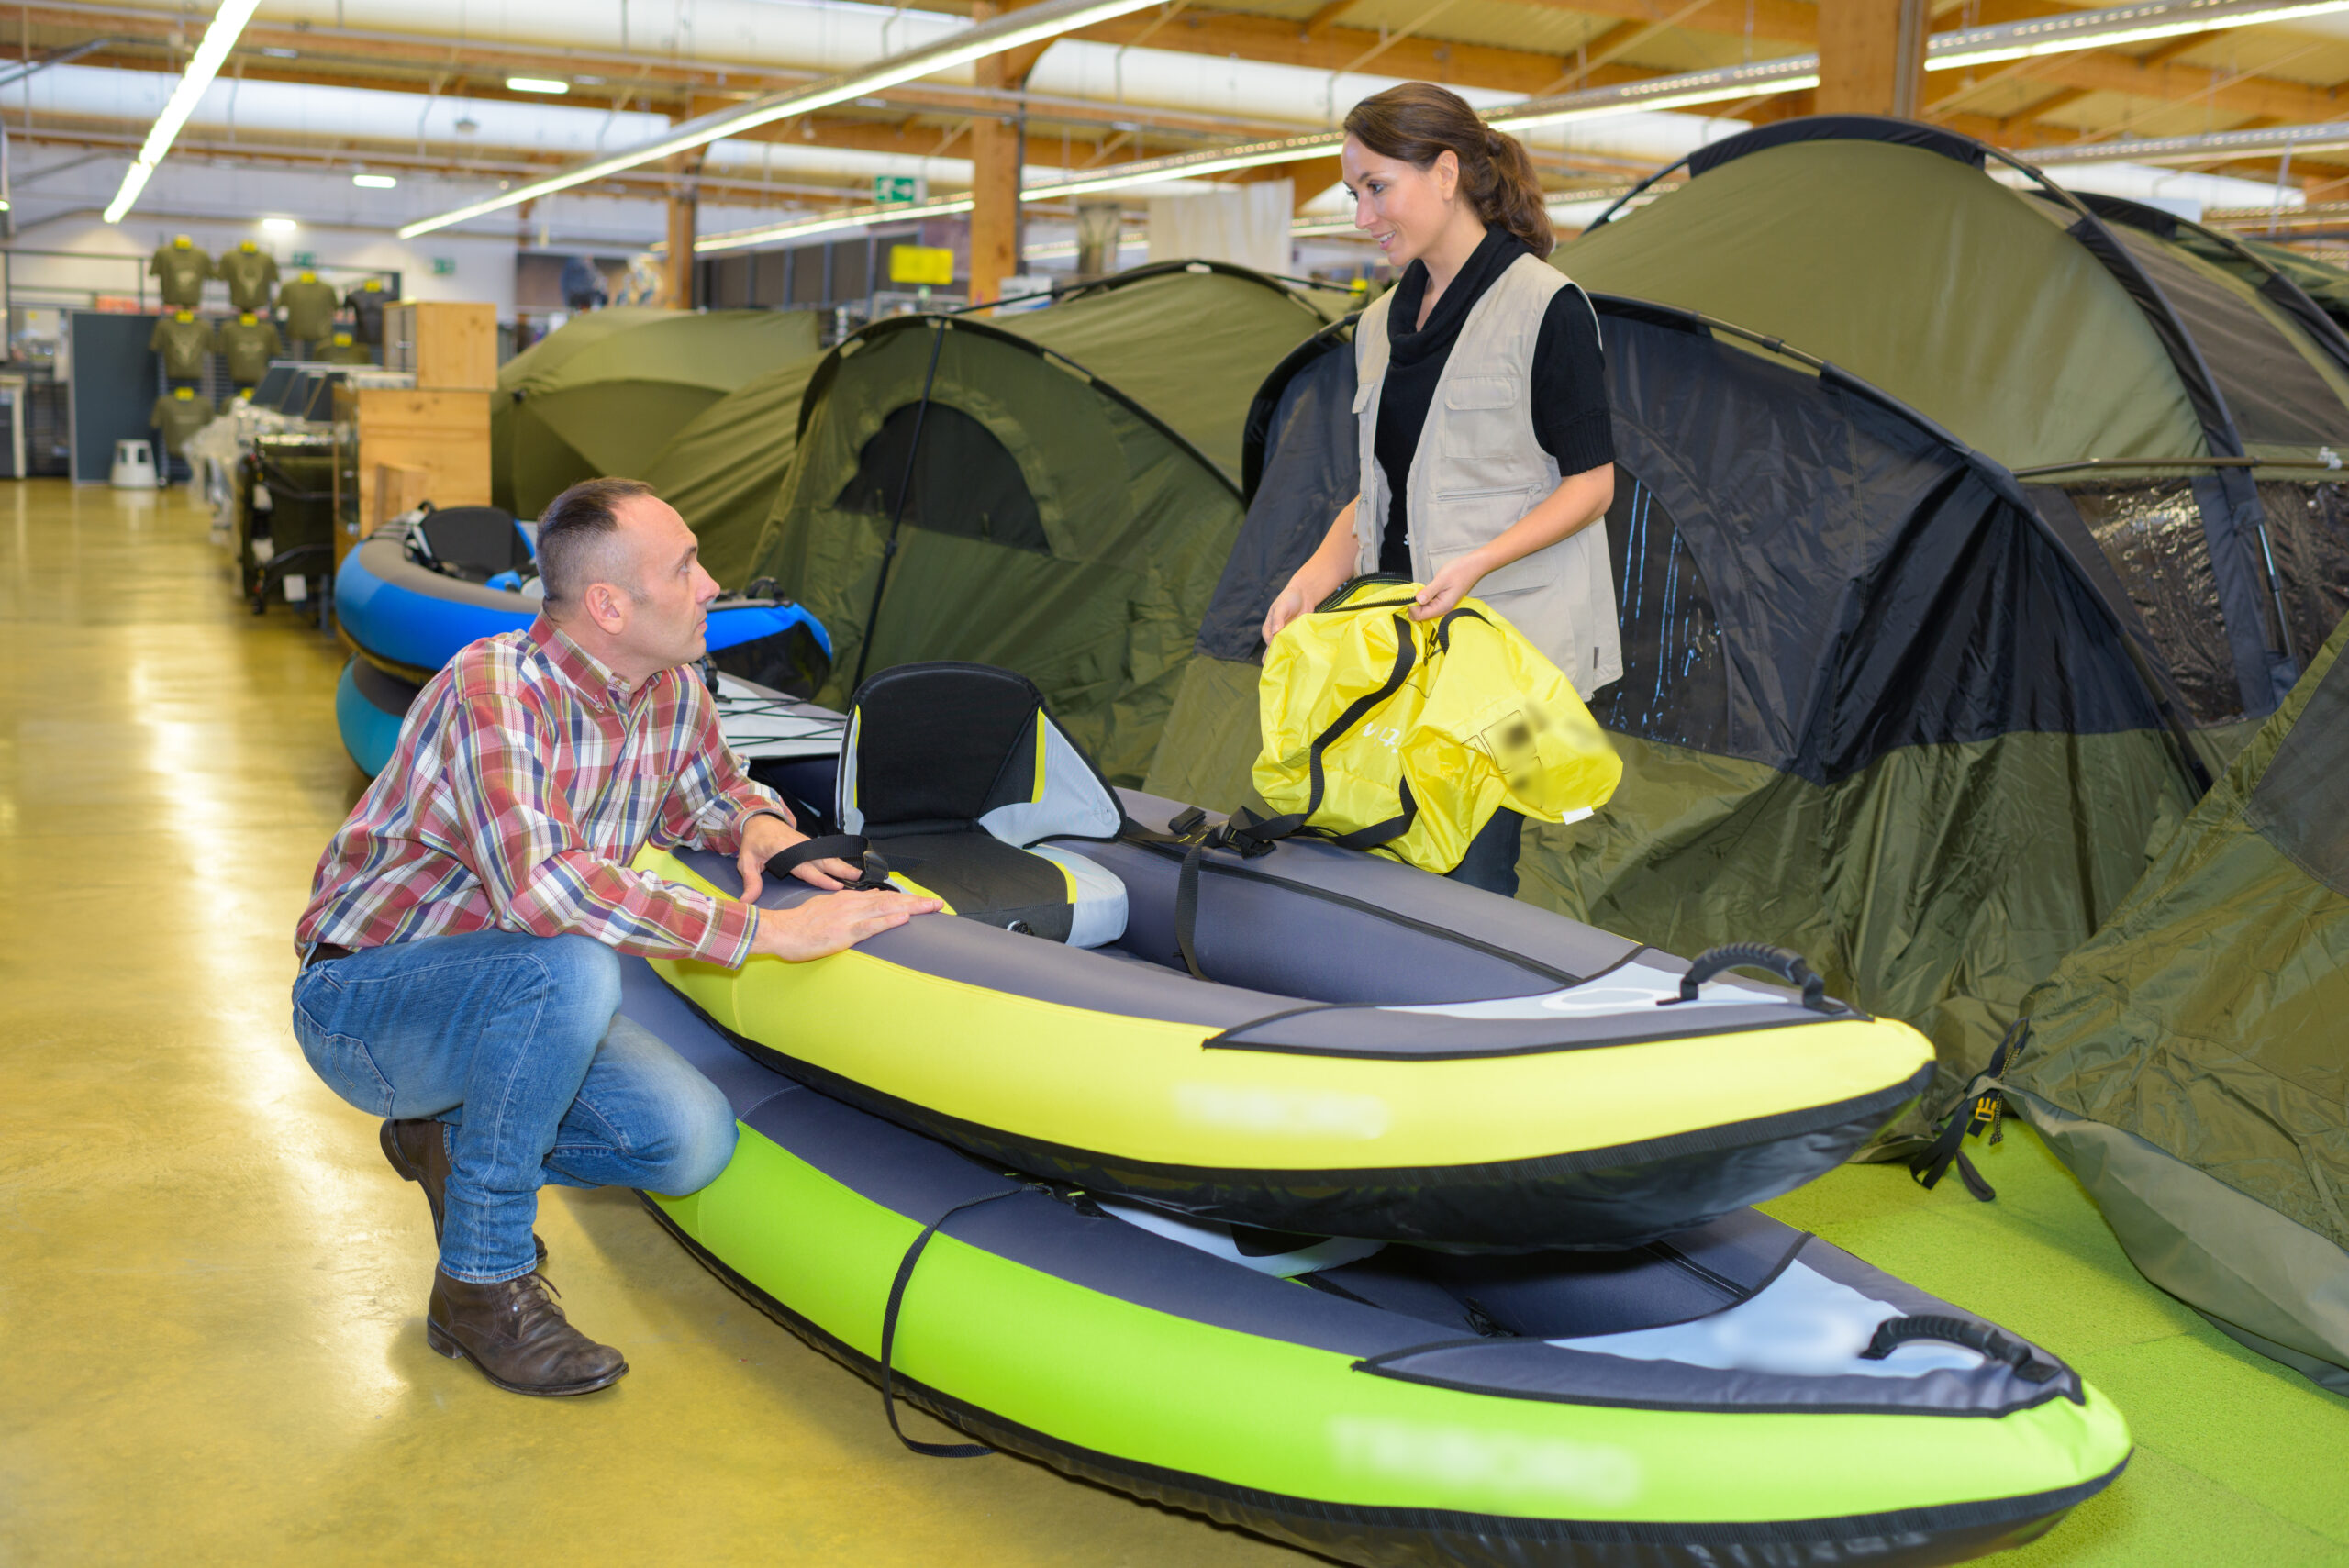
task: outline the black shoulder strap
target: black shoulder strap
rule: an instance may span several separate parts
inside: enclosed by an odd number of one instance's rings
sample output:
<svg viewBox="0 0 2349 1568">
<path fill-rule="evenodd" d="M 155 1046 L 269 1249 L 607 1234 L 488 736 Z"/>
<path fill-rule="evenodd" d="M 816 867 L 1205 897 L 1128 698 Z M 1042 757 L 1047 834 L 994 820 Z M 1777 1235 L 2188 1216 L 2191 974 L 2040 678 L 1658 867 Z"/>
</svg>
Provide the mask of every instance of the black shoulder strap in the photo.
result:
<svg viewBox="0 0 2349 1568">
<path fill-rule="evenodd" d="M 947 1209 L 923 1229 L 905 1255 L 896 1273 L 885 1304 L 881 1342 L 880 1362 L 885 1410 L 893 1432 L 909 1451 L 930 1457 L 951 1458 L 981 1457 L 996 1451 L 982 1444 L 941 1444 L 916 1440 L 904 1434 L 898 1421 L 893 1364 L 894 1341 L 903 1299 L 916 1266 L 926 1247 L 946 1219 L 958 1212 L 1029 1190 L 1025 1185 L 1008 1188 L 959 1203 Z"/>
</svg>

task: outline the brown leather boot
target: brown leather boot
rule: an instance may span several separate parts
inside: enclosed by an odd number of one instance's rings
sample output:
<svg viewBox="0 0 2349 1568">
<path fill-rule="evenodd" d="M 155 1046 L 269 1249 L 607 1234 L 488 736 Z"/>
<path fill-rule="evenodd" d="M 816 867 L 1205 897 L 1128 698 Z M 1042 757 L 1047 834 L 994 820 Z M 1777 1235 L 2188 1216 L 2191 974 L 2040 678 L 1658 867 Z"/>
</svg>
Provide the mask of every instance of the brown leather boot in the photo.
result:
<svg viewBox="0 0 2349 1568">
<path fill-rule="evenodd" d="M 445 1188 L 451 1168 L 442 1123 L 429 1118 L 386 1119 L 381 1127 L 380 1142 L 388 1162 L 397 1174 L 422 1186 L 430 1209 L 437 1244 L 443 1236 Z M 543 1270 L 549 1255 L 543 1240 L 532 1234 L 538 1267 Z"/>
<path fill-rule="evenodd" d="M 551 1285 L 537 1273 L 490 1284 L 457 1281 L 437 1268 L 425 1326 L 429 1345 L 446 1357 L 467 1359 L 496 1386 L 518 1394 L 549 1396 L 581 1395 L 608 1386 L 629 1370 L 619 1351 L 593 1341 L 571 1325 L 553 1299 Z"/>
</svg>

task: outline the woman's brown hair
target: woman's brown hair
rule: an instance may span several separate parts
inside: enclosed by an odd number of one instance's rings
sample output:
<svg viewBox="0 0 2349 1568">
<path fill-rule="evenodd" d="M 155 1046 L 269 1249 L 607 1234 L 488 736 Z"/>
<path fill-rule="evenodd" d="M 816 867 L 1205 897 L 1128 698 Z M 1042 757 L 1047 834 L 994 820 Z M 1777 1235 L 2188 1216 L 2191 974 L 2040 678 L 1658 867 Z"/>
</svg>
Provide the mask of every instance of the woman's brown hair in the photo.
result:
<svg viewBox="0 0 2349 1568">
<path fill-rule="evenodd" d="M 1506 229 L 1539 258 L 1547 258 L 1555 242 L 1537 174 L 1525 147 L 1515 138 L 1486 126 L 1463 98 L 1431 83 L 1403 83 L 1362 100 L 1346 116 L 1343 129 L 1373 151 L 1428 171 L 1444 150 L 1454 153 L 1460 171 L 1459 188 L 1466 194 L 1483 223 Z"/>
</svg>

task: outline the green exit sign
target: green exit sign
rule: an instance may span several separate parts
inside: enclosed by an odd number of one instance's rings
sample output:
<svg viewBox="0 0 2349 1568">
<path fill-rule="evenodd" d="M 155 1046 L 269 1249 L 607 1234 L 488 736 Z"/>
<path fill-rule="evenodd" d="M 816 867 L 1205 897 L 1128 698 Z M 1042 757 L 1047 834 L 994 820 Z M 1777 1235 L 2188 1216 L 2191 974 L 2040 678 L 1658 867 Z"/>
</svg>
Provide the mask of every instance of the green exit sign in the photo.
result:
<svg viewBox="0 0 2349 1568">
<path fill-rule="evenodd" d="M 292 265 L 298 268 L 311 268 L 317 265 L 317 257 L 315 252 L 305 250 L 293 251 L 290 260 Z"/>
<path fill-rule="evenodd" d="M 876 205 L 885 206 L 912 205 L 922 201 L 926 195 L 926 182 L 919 177 L 898 175 L 875 175 L 873 181 L 874 198 Z"/>
<path fill-rule="evenodd" d="M 431 261 L 431 271 L 434 275 L 443 276 L 454 274 L 457 269 L 455 260 L 450 257 L 433 257 Z"/>
</svg>

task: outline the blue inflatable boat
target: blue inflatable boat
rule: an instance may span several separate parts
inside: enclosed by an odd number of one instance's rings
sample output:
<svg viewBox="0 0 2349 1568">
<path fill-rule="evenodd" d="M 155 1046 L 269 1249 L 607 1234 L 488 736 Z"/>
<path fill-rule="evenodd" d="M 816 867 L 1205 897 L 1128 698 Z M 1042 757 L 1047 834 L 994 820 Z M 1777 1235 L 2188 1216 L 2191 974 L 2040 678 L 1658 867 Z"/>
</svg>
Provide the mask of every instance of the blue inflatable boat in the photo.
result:
<svg viewBox="0 0 2349 1568">
<path fill-rule="evenodd" d="M 340 732 L 353 761 L 372 777 L 388 761 L 401 721 L 418 689 L 464 646 L 484 637 L 528 628 L 541 604 L 530 531 L 500 508 L 473 506 L 431 510 L 409 526 L 383 528 L 351 550 L 335 574 L 335 616 L 353 652 L 339 681 L 336 706 Z M 714 669 L 792 698 L 811 697 L 829 675 L 832 643 L 823 626 L 799 605 L 763 591 L 721 597 L 709 609 L 707 647 Z"/>
</svg>

